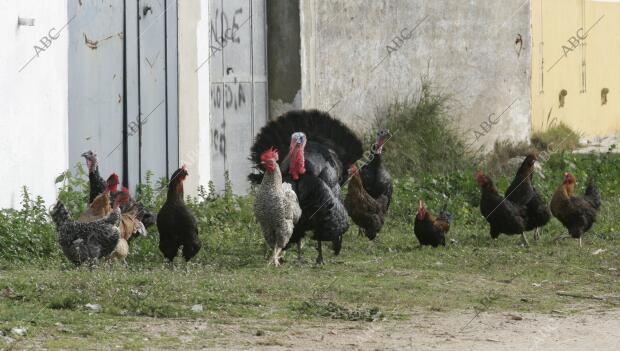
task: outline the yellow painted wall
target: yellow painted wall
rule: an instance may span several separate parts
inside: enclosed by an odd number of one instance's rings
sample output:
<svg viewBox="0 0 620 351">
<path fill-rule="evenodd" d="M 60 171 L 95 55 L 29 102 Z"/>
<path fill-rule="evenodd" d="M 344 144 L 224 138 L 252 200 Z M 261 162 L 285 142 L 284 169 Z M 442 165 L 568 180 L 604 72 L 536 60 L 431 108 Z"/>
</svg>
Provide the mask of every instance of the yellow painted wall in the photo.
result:
<svg viewBox="0 0 620 351">
<path fill-rule="evenodd" d="M 586 136 L 601 136 L 620 133 L 620 0 L 532 0 L 532 126 L 535 131 L 545 129 L 551 120 L 556 119 L 565 123 Z M 609 91 L 606 104 L 602 105 L 601 92 L 606 87 Z M 559 97 L 562 90 L 566 90 L 564 106 L 560 107 Z"/>
</svg>

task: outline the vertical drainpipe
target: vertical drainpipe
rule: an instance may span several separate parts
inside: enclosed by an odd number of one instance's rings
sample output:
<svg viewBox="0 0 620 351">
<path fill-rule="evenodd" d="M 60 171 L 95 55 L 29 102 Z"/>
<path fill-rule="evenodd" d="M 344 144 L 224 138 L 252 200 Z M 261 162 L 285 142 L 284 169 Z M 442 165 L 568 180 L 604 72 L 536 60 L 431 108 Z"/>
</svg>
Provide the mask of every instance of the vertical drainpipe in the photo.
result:
<svg viewBox="0 0 620 351">
<path fill-rule="evenodd" d="M 141 96 L 141 61 L 140 38 L 141 34 L 140 29 L 140 22 L 142 18 L 140 11 L 140 0 L 136 0 L 137 10 L 137 86 L 138 120 L 138 135 L 139 139 L 138 150 L 138 184 L 141 184 L 142 174 L 142 157 L 141 153 L 142 149 L 142 129 Z"/>
<path fill-rule="evenodd" d="M 180 141 L 180 98 L 179 94 L 180 90 L 180 85 L 179 52 L 179 13 L 178 0 L 173 0 L 178 2 L 174 5 L 176 6 L 176 20 L 175 24 L 176 28 L 175 49 L 176 61 L 177 65 L 174 68 L 176 72 L 175 76 L 176 78 L 176 91 L 173 93 L 176 94 L 176 113 L 174 114 L 176 117 L 176 130 L 174 131 L 176 135 L 174 139 L 177 143 L 176 148 L 177 153 L 176 158 L 177 161 L 174 168 L 172 169 L 176 169 L 180 167 L 181 158 Z"/>
<path fill-rule="evenodd" d="M 123 177 L 122 181 L 129 189 L 130 187 L 128 173 L 128 115 L 127 92 L 127 86 L 128 82 L 127 77 L 127 35 L 126 37 L 127 29 L 127 13 L 126 0 L 124 0 L 123 3 L 123 142 Z"/>
<path fill-rule="evenodd" d="M 166 158 L 165 162 L 166 175 L 170 176 L 169 167 L 169 132 L 168 119 L 169 121 L 168 112 L 168 30 L 167 12 L 168 6 L 168 0 L 164 0 L 164 65 L 164 71 L 165 97 L 164 95 L 165 103 L 165 136 Z M 177 0 L 170 0 L 175 1 Z"/>
</svg>

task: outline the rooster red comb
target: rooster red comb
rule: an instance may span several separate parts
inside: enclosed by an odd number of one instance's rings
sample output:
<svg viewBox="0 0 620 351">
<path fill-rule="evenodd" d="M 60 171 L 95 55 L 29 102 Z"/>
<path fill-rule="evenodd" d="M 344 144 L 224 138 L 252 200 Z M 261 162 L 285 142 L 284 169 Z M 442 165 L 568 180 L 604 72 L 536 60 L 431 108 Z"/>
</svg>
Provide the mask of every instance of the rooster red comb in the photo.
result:
<svg viewBox="0 0 620 351">
<path fill-rule="evenodd" d="M 483 186 L 483 185 L 487 184 L 489 179 L 488 178 L 482 171 L 478 171 L 475 176 L 475 178 L 479 185 Z"/>
<path fill-rule="evenodd" d="M 129 192 L 127 187 L 123 186 L 122 188 L 122 192 L 126 194 L 130 193 Z"/>
<path fill-rule="evenodd" d="M 272 160 L 272 159 L 278 161 L 279 159 L 279 155 L 277 150 L 272 147 L 268 149 L 261 154 L 261 161 Z"/>
<path fill-rule="evenodd" d="M 109 184 L 119 184 L 119 178 L 117 174 L 115 173 L 113 173 L 108 177 L 107 182 Z"/>
</svg>

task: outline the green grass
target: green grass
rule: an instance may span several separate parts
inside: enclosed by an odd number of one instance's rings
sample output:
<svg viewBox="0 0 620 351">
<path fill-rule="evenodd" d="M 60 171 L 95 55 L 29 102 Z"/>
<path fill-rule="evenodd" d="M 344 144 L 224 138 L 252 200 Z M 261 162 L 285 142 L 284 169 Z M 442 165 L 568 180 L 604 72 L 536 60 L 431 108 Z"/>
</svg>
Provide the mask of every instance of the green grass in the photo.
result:
<svg viewBox="0 0 620 351">
<path fill-rule="evenodd" d="M 542 231 L 543 238 L 527 248 L 519 246 L 519 237 L 502 236 L 496 241 L 491 240 L 486 222 L 477 209 L 478 191 L 473 182 L 473 170 L 438 176 L 427 175 L 398 179 L 390 216 L 377 242 L 369 242 L 352 227 L 346 235 L 342 254 L 336 258 L 328 254 L 326 266 L 317 267 L 312 264 L 317 252 L 309 241 L 303 251 L 307 264 L 297 265 L 294 252 L 289 252 L 286 264 L 278 269 L 267 266 L 262 238 L 251 212 L 252 197 L 236 197 L 229 191 L 220 196 L 203 194 L 190 202 L 198 218 L 204 247 L 194 262 L 188 265 L 178 262 L 173 271 L 165 264 L 157 248 L 157 233 L 133 241 L 128 267 L 75 268 L 62 257 L 57 248 L 45 258 L 35 255 L 32 260 L 4 258 L 0 262 L 0 330 L 8 334 L 12 327 L 26 327 L 29 334 L 18 342 L 17 347 L 88 348 L 111 344 L 131 349 L 150 347 L 171 348 L 183 345 L 197 347 L 206 339 L 182 340 L 171 331 L 145 340 L 139 327 L 157 320 L 206 320 L 224 325 L 248 323 L 249 327 L 261 326 L 261 321 L 308 323 L 315 320 L 356 321 L 360 322 L 408 319 L 413 313 L 425 313 L 475 310 L 532 312 L 577 311 L 587 306 L 606 309 L 617 307 L 620 276 L 620 205 L 618 180 L 614 177 L 598 177 L 604 200 L 598 223 L 585 237 L 581 250 L 575 240 L 552 241 L 565 230 L 555 219 Z M 611 153 L 596 157 L 555 154 L 543 167 L 544 177 L 536 175 L 536 184 L 548 199 L 560 180 L 564 168 L 577 174 L 581 191 L 587 174 L 618 174 L 620 159 Z M 413 233 L 412 224 L 418 197 L 426 200 L 431 211 L 446 203 L 457 219 L 449 235 L 451 242 L 446 248 L 419 248 Z M 578 295 L 609 297 L 604 301 L 557 296 L 559 290 Z M 92 313 L 83 306 L 89 303 L 102 305 L 100 313 Z M 501 177 L 496 180 L 504 190 L 510 177 Z M 203 312 L 195 313 L 191 309 L 194 304 L 202 304 Z M 204 338 L 216 337 L 205 330 Z M 592 255 L 599 248 L 607 251 Z"/>
<path fill-rule="evenodd" d="M 292 325 L 309 325 L 326 322 L 367 324 L 406 320 L 416 314 L 465 311 L 576 312 L 589 307 L 607 309 L 619 307 L 620 266 L 620 158 L 618 154 L 572 155 L 554 146 L 551 157 L 542 157 L 542 172 L 535 175 L 535 186 L 549 200 L 567 170 L 576 174 L 580 194 L 589 180 L 598 184 L 604 201 L 596 224 L 585 237 L 583 249 L 573 240 L 553 241 L 566 230 L 554 219 L 542 231 L 542 239 L 524 249 L 518 237 L 500 236 L 499 240 L 491 240 L 486 222 L 478 210 L 479 191 L 472 177 L 479 168 L 487 172 L 503 192 L 516 170 L 507 160 L 528 151 L 529 145 L 498 142 L 492 154 L 481 158 L 468 155 L 457 130 L 452 129 L 445 96 L 434 93 L 426 80 L 417 98 L 392 105 L 378 125 L 390 128 L 394 134 L 384 150 L 384 160 L 396 178 L 394 197 L 385 226 L 375 242 L 368 242 L 353 225 L 345 236 L 341 256 L 326 255 L 327 265 L 318 267 L 311 263 L 317 255 L 312 241 L 306 241 L 304 264 L 297 264 L 295 251 L 288 253 L 283 268 L 267 266 L 265 243 L 252 212 L 253 196 L 235 196 L 228 186 L 223 194 L 201 187 L 198 197 L 187 200 L 197 218 L 203 248 L 189 265 L 178 261 L 173 269 L 166 265 L 157 247 L 157 231 L 132 241 L 128 267 L 103 265 L 94 269 L 73 267 L 61 254 L 43 201 L 24 190 L 21 210 L 0 210 L 0 332 L 18 340 L 9 344 L 0 334 L 0 348 L 96 349 L 195 348 L 238 343 L 236 327 L 254 331 L 259 338 L 267 329 L 282 334 Z M 420 248 L 413 234 L 413 221 L 420 198 L 434 214 L 445 204 L 455 217 L 446 248 Z M 57 178 L 60 198 L 76 217 L 84 208 L 88 197 L 86 175 L 81 164 L 72 172 L 67 171 Z M 138 199 L 155 212 L 164 203 L 166 180 L 154 183 L 149 176 L 139 190 Z M 543 152 L 572 133 L 555 129 L 542 139 L 539 150 Z M 25 337 L 10 335 L 10 329 L 24 326 L 28 331 Z M 603 300 L 558 296 L 558 290 L 577 296 L 597 296 Z M 280 341 L 267 336 L 258 343 L 277 346 Z M 100 304 L 100 312 L 88 311 L 86 304 Z M 192 312 L 192 305 L 202 304 L 203 312 Z"/>
<path fill-rule="evenodd" d="M 128 268 L 68 269 L 61 262 L 51 262 L 47 268 L 27 266 L 4 268 L 0 276 L 0 288 L 11 288 L 12 296 L 0 298 L 0 329 L 6 331 L 19 326 L 28 328 L 27 345 L 37 338 L 43 338 L 43 347 L 66 347 L 110 342 L 137 343 L 136 348 L 154 344 L 142 341 L 140 335 L 129 333 L 119 340 L 105 329 L 117 324 L 130 325 L 137 320 L 149 323 L 149 317 L 203 319 L 225 323 L 235 323 L 239 320 L 279 321 L 320 319 L 354 321 L 407 319 L 411 313 L 479 309 L 494 311 L 550 312 L 554 310 L 573 311 L 586 302 L 555 295 L 558 289 L 582 295 L 614 296 L 609 302 L 595 302 L 598 308 L 616 308 L 619 273 L 609 268 L 620 268 L 620 242 L 615 235 L 589 235 L 582 250 L 572 240 L 554 244 L 550 238 L 561 230 L 555 223 L 544 231 L 542 240 L 526 248 L 519 247 L 517 238 L 502 237 L 498 242 L 492 242 L 483 231 L 471 232 L 458 225 L 451 236 L 459 242 L 440 249 L 418 248 L 409 231 L 385 230 L 378 243 L 369 243 L 351 232 L 348 236 L 346 249 L 339 258 L 330 257 L 326 266 L 298 265 L 289 261 L 282 269 L 268 268 L 260 255 L 252 256 L 244 266 L 230 267 L 220 264 L 220 257 L 202 257 L 200 262 L 171 270 L 159 262 L 133 264 Z M 101 304 L 102 311 L 93 315 L 83 306 L 88 303 Z M 203 312 L 193 313 L 190 307 L 195 304 L 203 304 Z M 314 249 L 305 249 L 308 260 L 314 258 Z M 606 248 L 603 254 L 591 255 L 596 248 Z M 58 322 L 67 330 L 58 333 Z M 155 346 L 166 346 L 165 341 L 159 340 Z"/>
</svg>

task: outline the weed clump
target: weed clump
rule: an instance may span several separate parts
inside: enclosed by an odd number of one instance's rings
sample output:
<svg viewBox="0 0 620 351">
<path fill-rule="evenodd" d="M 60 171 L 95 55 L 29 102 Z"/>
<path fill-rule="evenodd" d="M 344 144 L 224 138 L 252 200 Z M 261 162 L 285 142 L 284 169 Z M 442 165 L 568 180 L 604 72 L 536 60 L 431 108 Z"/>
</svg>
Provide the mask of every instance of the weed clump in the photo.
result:
<svg viewBox="0 0 620 351">
<path fill-rule="evenodd" d="M 39 195 L 34 199 L 24 185 L 22 192 L 21 210 L 7 209 L 0 210 L 0 256 L 3 260 L 17 262 L 25 262 L 58 257 L 59 251 L 57 246 L 55 230 L 49 219 L 44 201 Z"/>
<path fill-rule="evenodd" d="M 468 163 L 469 159 L 466 155 L 466 146 L 454 120 L 451 116 L 449 104 L 449 96 L 437 91 L 427 79 L 423 78 L 419 92 L 415 96 L 396 101 L 383 110 L 378 109 L 375 129 L 388 128 L 394 136 L 386 143 L 383 159 L 388 169 L 397 177 L 409 176 L 418 173 L 443 173 L 450 172 L 463 167 Z M 374 135 L 369 135 L 366 139 L 374 139 Z"/>
<path fill-rule="evenodd" d="M 545 130 L 543 131 L 534 132 L 531 138 L 532 145 L 537 149 L 543 151 L 548 151 L 559 152 L 568 151 L 568 152 L 576 150 L 580 145 L 580 135 L 564 123 L 560 121 L 559 123 L 555 123 Z"/>
</svg>

